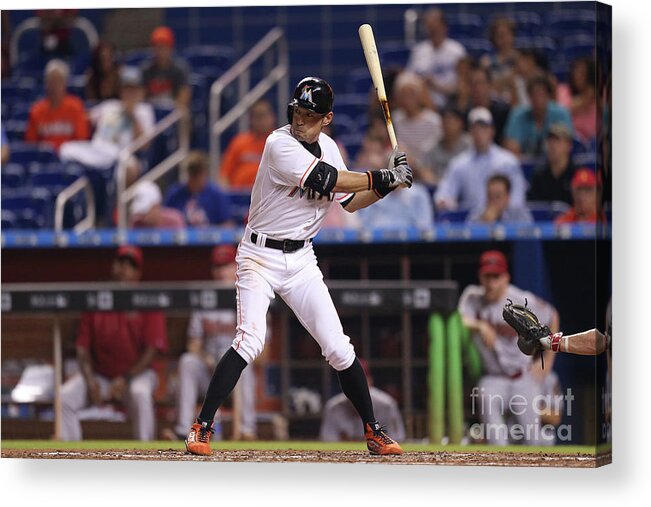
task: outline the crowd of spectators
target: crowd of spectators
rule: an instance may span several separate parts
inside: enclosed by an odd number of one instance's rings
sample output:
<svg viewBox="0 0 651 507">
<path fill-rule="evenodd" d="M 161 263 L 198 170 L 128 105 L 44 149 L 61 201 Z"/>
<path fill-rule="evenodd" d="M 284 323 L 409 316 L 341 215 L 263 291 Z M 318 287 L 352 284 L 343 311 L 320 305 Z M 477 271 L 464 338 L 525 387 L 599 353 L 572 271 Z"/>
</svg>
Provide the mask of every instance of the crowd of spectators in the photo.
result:
<svg viewBox="0 0 651 507">
<path fill-rule="evenodd" d="M 414 170 L 416 184 L 408 199 L 396 193 L 351 226 L 406 225 L 429 227 L 439 219 L 439 214 L 452 210 L 467 211 L 467 222 L 530 222 L 527 201 L 539 204 L 549 202 L 575 203 L 572 185 L 576 170 L 572 154 L 577 143 L 596 145 L 598 92 L 595 87 L 595 57 L 587 56 L 572 61 L 567 83 L 557 82 L 542 51 L 516 47 L 516 21 L 507 17 L 495 18 L 487 35 L 493 50 L 475 59 L 460 42 L 449 37 L 447 20 L 441 9 L 430 8 L 421 15 L 425 39 L 414 45 L 403 67 L 387 80 L 398 142 Z M 25 141 L 51 143 L 62 161 L 74 161 L 90 169 L 106 171 L 116 167 L 122 148 L 155 127 L 154 107 L 189 109 L 192 98 L 189 64 L 177 56 L 175 35 L 169 27 L 159 26 L 150 33 L 150 55 L 138 68 L 121 65 L 115 46 L 102 40 L 93 51 L 86 75 L 86 104 L 65 89 L 71 72 L 64 60 L 52 58 L 44 69 L 45 97 L 32 105 L 25 133 Z M 179 175 L 181 181 L 161 190 L 156 183 L 140 185 L 130 206 L 132 226 L 185 227 L 234 224 L 226 192 L 252 190 L 267 135 L 281 124 L 270 101 L 262 98 L 249 107 L 249 129 L 232 137 L 217 168 L 211 168 L 205 154 L 192 152 Z M 350 161 L 345 144 L 335 137 L 351 170 L 385 168 L 392 150 L 381 110 L 372 105 L 361 144 Z M 127 182 L 135 184 L 147 169 L 148 143 L 127 160 Z M 53 54 L 65 56 L 67 15 L 44 21 L 59 38 Z M 573 214 L 575 221 L 601 219 L 602 213 Z M 392 213 L 397 207 L 415 208 L 415 202 L 421 208 L 413 213 Z M 331 224 L 340 223 L 334 210 Z M 336 113 L 332 128 L 337 131 Z"/>
</svg>

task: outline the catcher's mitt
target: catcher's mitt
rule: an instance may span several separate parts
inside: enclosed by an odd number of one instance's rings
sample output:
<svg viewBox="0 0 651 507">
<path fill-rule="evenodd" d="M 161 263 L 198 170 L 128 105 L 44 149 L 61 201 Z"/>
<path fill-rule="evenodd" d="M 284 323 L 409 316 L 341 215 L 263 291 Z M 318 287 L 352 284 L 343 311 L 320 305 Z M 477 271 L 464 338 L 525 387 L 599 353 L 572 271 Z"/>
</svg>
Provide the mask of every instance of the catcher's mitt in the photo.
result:
<svg viewBox="0 0 651 507">
<path fill-rule="evenodd" d="M 540 339 L 548 337 L 552 334 L 548 326 L 542 325 L 534 312 L 526 306 L 528 303 L 525 297 L 525 306 L 514 304 L 509 298 L 507 303 L 503 308 L 503 318 L 517 333 L 519 337 L 517 344 L 521 352 L 527 355 L 533 355 L 537 352 L 541 352 L 545 349 L 541 343 Z"/>
</svg>

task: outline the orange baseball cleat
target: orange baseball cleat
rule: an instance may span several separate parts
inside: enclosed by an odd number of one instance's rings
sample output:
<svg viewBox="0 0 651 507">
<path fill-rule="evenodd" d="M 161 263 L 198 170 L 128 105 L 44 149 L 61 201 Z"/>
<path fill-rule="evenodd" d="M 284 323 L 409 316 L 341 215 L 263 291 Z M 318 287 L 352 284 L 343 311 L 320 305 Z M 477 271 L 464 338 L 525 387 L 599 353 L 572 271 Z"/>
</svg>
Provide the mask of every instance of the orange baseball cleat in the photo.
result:
<svg viewBox="0 0 651 507">
<path fill-rule="evenodd" d="M 211 434 L 214 433 L 213 424 L 195 422 L 191 427 L 190 431 L 185 440 L 186 449 L 189 453 L 197 455 L 206 456 L 211 455 L 210 440 Z"/>
<path fill-rule="evenodd" d="M 367 447 L 371 455 L 399 455 L 403 453 L 403 451 L 399 444 L 387 435 L 382 427 L 377 423 L 367 423 L 365 426 L 365 436 L 367 443 Z"/>
</svg>

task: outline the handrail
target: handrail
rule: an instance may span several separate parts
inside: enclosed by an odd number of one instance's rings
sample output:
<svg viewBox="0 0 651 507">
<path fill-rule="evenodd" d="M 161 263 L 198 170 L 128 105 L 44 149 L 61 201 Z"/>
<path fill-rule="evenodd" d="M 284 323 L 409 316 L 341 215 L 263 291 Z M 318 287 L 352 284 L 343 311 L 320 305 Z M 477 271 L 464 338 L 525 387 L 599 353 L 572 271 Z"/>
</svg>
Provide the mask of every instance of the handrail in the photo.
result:
<svg viewBox="0 0 651 507">
<path fill-rule="evenodd" d="M 418 35 L 418 22 L 419 14 L 417 10 L 413 8 L 405 9 L 404 16 L 404 22 L 405 42 L 408 47 L 413 47 L 416 43 Z"/>
<path fill-rule="evenodd" d="M 118 229 L 127 229 L 127 207 L 129 202 L 133 197 L 132 189 L 136 182 L 147 180 L 154 181 L 161 177 L 185 159 L 189 151 L 190 145 L 190 135 L 189 114 L 186 108 L 176 108 L 155 125 L 152 130 L 144 133 L 120 151 L 116 173 L 116 184 L 118 220 Z M 142 176 L 127 189 L 126 180 L 127 166 L 131 156 L 174 124 L 178 124 L 179 145 L 177 150 L 168 156 L 156 166 Z"/>
<path fill-rule="evenodd" d="M 10 47 L 10 56 L 12 64 L 15 64 L 18 60 L 18 43 L 21 36 L 27 31 L 33 29 L 39 29 L 41 20 L 37 17 L 32 17 L 25 20 L 18 25 L 11 36 Z M 86 17 L 76 17 L 73 22 L 73 27 L 78 29 L 83 32 L 87 39 L 91 50 L 96 47 L 99 41 L 99 36 L 95 27 Z"/>
<path fill-rule="evenodd" d="M 210 92 L 209 116 L 210 134 L 210 159 L 212 176 L 216 177 L 221 157 L 220 137 L 236 121 L 240 120 L 240 130 L 244 130 L 247 126 L 248 119 L 245 114 L 254 102 L 259 99 L 276 84 L 278 85 L 278 112 L 279 118 L 283 116 L 289 97 L 289 72 L 287 44 L 283 30 L 277 27 L 270 31 L 227 71 L 212 84 Z M 278 62 L 272 69 L 267 68 L 266 76 L 254 87 L 250 89 L 251 67 L 260 57 L 265 56 L 265 66 L 270 66 L 270 55 L 273 48 L 277 48 Z M 222 118 L 221 109 L 221 101 L 225 88 L 238 79 L 238 102 Z"/>
<path fill-rule="evenodd" d="M 55 204 L 55 232 L 63 232 L 63 222 L 65 206 L 66 202 L 79 192 L 83 190 L 86 196 L 86 217 L 76 224 L 73 229 L 75 233 L 82 233 L 94 227 L 96 218 L 95 201 L 92 186 L 89 180 L 86 176 L 81 176 L 58 194 Z"/>
</svg>

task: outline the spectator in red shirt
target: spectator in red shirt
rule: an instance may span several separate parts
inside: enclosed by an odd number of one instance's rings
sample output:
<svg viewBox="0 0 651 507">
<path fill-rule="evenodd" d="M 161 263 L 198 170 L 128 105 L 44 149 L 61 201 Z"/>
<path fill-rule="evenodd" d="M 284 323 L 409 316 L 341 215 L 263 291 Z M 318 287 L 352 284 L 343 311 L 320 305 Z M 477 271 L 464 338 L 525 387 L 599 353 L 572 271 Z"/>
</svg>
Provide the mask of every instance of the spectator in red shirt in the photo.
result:
<svg viewBox="0 0 651 507">
<path fill-rule="evenodd" d="M 158 311 L 141 312 L 108 311 L 104 312 L 87 312 L 82 315 L 76 342 L 77 354 L 80 372 L 69 379 L 62 387 L 62 409 L 63 415 L 62 440 L 82 440 L 82 433 L 78 412 L 89 405 L 99 406 L 112 401 L 123 403 L 127 406 L 133 423 L 134 437 L 140 440 L 154 440 L 156 433 L 153 395 L 157 382 L 157 376 L 152 367 L 152 363 L 157 353 L 167 351 L 167 338 L 164 314 Z M 133 246 L 123 246 L 118 249 L 113 265 L 113 276 L 115 280 L 132 284 L 138 282 L 141 276 L 143 261 L 142 250 Z"/>
<path fill-rule="evenodd" d="M 254 184 L 267 136 L 277 127 L 275 115 L 271 104 L 262 98 L 251 106 L 250 115 L 250 131 L 236 135 L 226 149 L 219 173 L 219 184 L 224 187 L 238 187 L 251 188 Z"/>
<path fill-rule="evenodd" d="M 61 144 L 66 141 L 77 140 L 85 140 L 89 138 L 89 125 L 87 115 L 83 103 L 78 97 L 66 93 L 67 82 L 69 75 L 69 66 L 61 60 L 55 59 L 49 61 L 45 68 L 45 79 L 46 97 L 38 101 L 32 106 L 24 139 L 29 142 L 47 142 L 51 144 L 58 150 Z"/>
<path fill-rule="evenodd" d="M 586 168 L 581 168 L 576 171 L 571 183 L 573 207 L 564 214 L 556 219 L 556 224 L 580 222 L 594 223 L 598 221 L 606 221 L 603 210 L 600 209 L 601 197 L 601 184 L 596 177 L 594 172 Z"/>
</svg>

